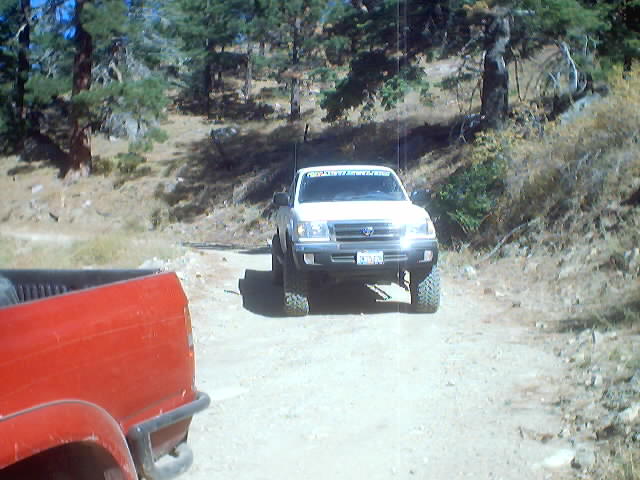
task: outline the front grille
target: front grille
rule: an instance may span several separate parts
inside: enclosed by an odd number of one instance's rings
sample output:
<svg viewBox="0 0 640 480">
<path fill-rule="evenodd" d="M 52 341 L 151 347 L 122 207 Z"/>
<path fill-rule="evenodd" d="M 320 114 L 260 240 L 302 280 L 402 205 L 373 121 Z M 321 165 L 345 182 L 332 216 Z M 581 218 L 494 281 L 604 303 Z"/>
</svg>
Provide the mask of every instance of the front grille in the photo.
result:
<svg viewBox="0 0 640 480">
<path fill-rule="evenodd" d="M 401 235 L 401 226 L 386 222 L 360 222 L 356 223 L 334 223 L 332 226 L 336 242 L 351 242 L 374 241 L 395 241 L 400 239 Z"/>
<path fill-rule="evenodd" d="M 334 254 L 330 256 L 333 263 L 344 263 L 355 264 L 356 262 L 356 255 L 354 254 Z"/>
</svg>

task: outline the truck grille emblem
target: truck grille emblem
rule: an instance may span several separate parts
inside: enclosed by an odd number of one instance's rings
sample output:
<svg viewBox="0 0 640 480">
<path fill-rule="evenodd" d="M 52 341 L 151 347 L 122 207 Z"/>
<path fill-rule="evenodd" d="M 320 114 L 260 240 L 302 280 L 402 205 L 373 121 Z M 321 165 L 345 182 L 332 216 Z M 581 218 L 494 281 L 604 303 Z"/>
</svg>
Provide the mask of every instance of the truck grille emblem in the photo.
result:
<svg viewBox="0 0 640 480">
<path fill-rule="evenodd" d="M 374 227 L 370 226 L 365 226 L 367 227 L 363 227 L 361 231 L 362 235 L 366 237 L 370 237 L 374 232 Z"/>
</svg>

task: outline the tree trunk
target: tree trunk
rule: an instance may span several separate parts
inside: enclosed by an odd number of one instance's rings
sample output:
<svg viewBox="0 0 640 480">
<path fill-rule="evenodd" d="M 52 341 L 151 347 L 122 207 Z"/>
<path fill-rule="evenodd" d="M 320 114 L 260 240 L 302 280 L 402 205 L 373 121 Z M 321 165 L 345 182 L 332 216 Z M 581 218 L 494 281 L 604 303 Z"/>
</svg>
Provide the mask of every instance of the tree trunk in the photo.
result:
<svg viewBox="0 0 640 480">
<path fill-rule="evenodd" d="M 27 125 L 27 109 L 25 99 L 26 84 L 30 71 L 29 57 L 28 55 L 30 44 L 30 17 L 31 13 L 30 4 L 30 0 L 21 0 L 20 3 L 23 26 L 18 36 L 18 69 L 16 79 L 16 112 L 18 120 L 18 126 L 19 130 L 18 134 L 19 150 L 23 148 Z"/>
<path fill-rule="evenodd" d="M 251 42 L 249 40 L 247 48 L 247 54 L 245 74 L 245 80 L 243 90 L 244 97 L 246 102 L 249 102 L 251 97 L 252 81 L 252 74 L 253 52 L 253 47 Z"/>
<path fill-rule="evenodd" d="M 510 28 L 508 16 L 495 16 L 487 27 L 485 33 L 485 52 L 481 102 L 481 124 L 483 129 L 500 129 L 504 126 L 508 113 L 509 106 L 508 99 L 509 73 L 504 58 L 507 45 L 510 39 Z"/>
<path fill-rule="evenodd" d="M 92 78 L 92 37 L 83 27 L 81 21 L 81 15 L 83 7 L 89 0 L 76 0 L 75 10 L 76 32 L 75 36 L 76 52 L 73 65 L 72 105 L 71 116 L 72 129 L 69 154 L 69 171 L 66 175 L 81 176 L 88 176 L 91 169 L 91 129 L 88 109 L 83 105 L 73 101 L 73 97 L 82 92 L 90 89 Z"/>
<path fill-rule="evenodd" d="M 297 121 L 300 117 L 300 81 L 298 75 L 299 53 L 301 39 L 300 36 L 300 26 L 301 22 L 299 18 L 296 18 L 292 26 L 293 39 L 292 50 L 292 68 L 291 85 L 290 108 L 290 114 L 289 121 Z"/>
<path fill-rule="evenodd" d="M 219 92 L 224 90 L 223 71 L 223 60 L 222 60 L 224 53 L 226 47 L 222 46 L 220 51 L 220 55 L 217 56 L 216 71 L 216 79 L 214 83 L 214 90 Z"/>
<path fill-rule="evenodd" d="M 210 119 L 211 117 L 211 87 L 212 89 L 211 75 L 212 73 L 211 62 L 208 55 L 207 57 L 203 77 L 203 88 L 205 100 L 205 105 L 207 118 Z"/>
<path fill-rule="evenodd" d="M 265 53 L 265 41 L 263 40 L 262 39 L 259 43 L 259 55 L 263 57 L 264 57 Z"/>
<path fill-rule="evenodd" d="M 300 120 L 300 79 L 296 76 L 291 77 L 291 96 L 290 100 L 291 104 L 291 108 L 289 120 L 292 121 Z"/>
</svg>

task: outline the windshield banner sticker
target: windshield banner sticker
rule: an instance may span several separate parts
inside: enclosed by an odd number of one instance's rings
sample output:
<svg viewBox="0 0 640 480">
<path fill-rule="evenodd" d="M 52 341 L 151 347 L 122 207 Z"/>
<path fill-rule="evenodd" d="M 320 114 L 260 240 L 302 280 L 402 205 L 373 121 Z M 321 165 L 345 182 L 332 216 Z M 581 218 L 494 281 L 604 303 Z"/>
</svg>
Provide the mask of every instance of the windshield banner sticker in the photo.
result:
<svg viewBox="0 0 640 480">
<path fill-rule="evenodd" d="M 318 171 L 308 172 L 306 175 L 307 177 L 312 178 L 330 176 L 390 176 L 391 173 L 389 171 L 377 170 L 329 170 L 327 171 Z"/>
</svg>

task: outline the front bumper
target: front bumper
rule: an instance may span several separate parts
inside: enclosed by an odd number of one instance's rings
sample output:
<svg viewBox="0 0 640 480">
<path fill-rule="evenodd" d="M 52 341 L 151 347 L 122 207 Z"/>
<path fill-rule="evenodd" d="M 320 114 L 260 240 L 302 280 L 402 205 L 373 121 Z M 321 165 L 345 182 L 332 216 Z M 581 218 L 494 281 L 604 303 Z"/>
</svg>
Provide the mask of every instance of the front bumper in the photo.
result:
<svg viewBox="0 0 640 480">
<path fill-rule="evenodd" d="M 138 424 L 131 428 L 127 435 L 127 439 L 131 447 L 134 461 L 139 474 L 144 478 L 150 480 L 167 480 L 175 477 L 186 471 L 191 465 L 193 461 L 192 451 L 185 441 L 177 446 L 168 462 L 157 463 L 152 451 L 151 440 L 151 435 L 155 432 L 191 418 L 194 414 L 203 410 L 209 406 L 210 399 L 206 393 L 198 392 L 195 400 L 158 416 L 152 419 Z"/>
<path fill-rule="evenodd" d="M 293 247 L 293 254 L 296 267 L 300 270 L 310 272 L 336 272 L 360 274 L 395 271 L 399 269 L 413 270 L 422 268 L 426 269 L 437 263 L 438 257 L 438 244 L 437 239 L 422 239 L 412 241 L 406 244 L 402 242 L 348 242 L 296 243 Z M 372 265 L 358 265 L 356 261 L 357 252 L 374 252 L 383 252 L 384 263 Z M 313 254 L 313 263 L 305 259 L 305 254 Z M 431 258 L 425 261 L 425 257 Z"/>
</svg>

